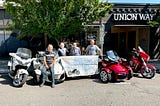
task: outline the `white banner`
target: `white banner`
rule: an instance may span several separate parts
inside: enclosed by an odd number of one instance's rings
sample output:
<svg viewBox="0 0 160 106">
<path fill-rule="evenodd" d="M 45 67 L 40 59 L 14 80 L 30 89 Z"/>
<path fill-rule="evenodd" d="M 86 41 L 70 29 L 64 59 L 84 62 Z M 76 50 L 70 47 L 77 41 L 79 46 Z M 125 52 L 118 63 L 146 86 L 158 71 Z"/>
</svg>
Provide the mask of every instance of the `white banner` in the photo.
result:
<svg viewBox="0 0 160 106">
<path fill-rule="evenodd" d="M 83 76 L 94 75 L 98 69 L 98 56 L 63 56 L 65 57 L 60 57 L 61 62 L 64 69 L 65 70 L 68 77 Z"/>
</svg>

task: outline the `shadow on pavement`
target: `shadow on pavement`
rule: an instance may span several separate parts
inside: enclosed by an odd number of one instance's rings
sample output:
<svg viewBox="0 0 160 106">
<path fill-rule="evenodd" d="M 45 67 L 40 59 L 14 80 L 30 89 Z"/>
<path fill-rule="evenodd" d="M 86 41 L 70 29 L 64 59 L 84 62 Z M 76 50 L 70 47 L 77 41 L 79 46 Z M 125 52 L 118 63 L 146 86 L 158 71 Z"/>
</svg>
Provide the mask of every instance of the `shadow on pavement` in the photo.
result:
<svg viewBox="0 0 160 106">
<path fill-rule="evenodd" d="M 27 85 L 34 86 L 39 86 L 42 82 L 39 83 L 35 82 L 35 81 L 31 75 L 30 77 L 26 82 Z M 55 80 L 55 84 L 57 85 L 63 83 L 63 81 L 61 82 Z M 51 82 L 47 82 L 46 80 L 45 85 L 50 86 L 51 84 Z"/>
<path fill-rule="evenodd" d="M 160 74 L 160 69 L 157 69 L 156 72 L 158 74 Z"/>
<path fill-rule="evenodd" d="M 134 72 L 133 77 L 140 78 L 145 78 L 138 73 L 135 73 Z"/>
<path fill-rule="evenodd" d="M 93 79 L 93 82 L 100 83 L 101 84 L 105 84 L 101 82 L 100 79 Z"/>
<path fill-rule="evenodd" d="M 27 79 L 26 84 L 32 86 L 38 86 L 40 84 L 36 84 L 33 79 L 34 78 L 29 78 L 31 79 Z"/>
<path fill-rule="evenodd" d="M 102 81 L 99 79 L 93 79 L 93 83 L 94 82 L 102 84 L 115 83 L 120 83 L 125 82 L 125 78 L 124 80 L 114 81 L 110 81 L 107 83 L 100 82 Z"/>
<path fill-rule="evenodd" d="M 92 75 L 90 76 L 83 76 L 71 77 L 66 77 L 65 81 L 71 81 L 75 80 L 88 79 L 97 79 L 97 76 Z"/>
<path fill-rule="evenodd" d="M 90 77 L 86 76 L 76 76 L 78 77 L 74 76 L 76 77 L 66 77 L 66 80 L 64 81 L 76 80 L 84 79 L 88 79 Z"/>
<path fill-rule="evenodd" d="M 0 74 L 0 80 L 1 78 L 0 84 L 7 85 L 9 85 L 13 87 L 12 83 L 12 79 L 7 75 L 9 74 Z"/>
</svg>

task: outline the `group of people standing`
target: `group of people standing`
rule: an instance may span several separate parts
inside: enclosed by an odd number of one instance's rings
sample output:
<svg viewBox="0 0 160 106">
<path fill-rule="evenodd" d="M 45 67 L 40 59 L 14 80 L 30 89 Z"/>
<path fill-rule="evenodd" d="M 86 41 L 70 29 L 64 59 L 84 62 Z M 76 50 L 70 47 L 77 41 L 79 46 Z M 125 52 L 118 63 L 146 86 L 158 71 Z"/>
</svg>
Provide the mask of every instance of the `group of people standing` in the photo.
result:
<svg viewBox="0 0 160 106">
<path fill-rule="evenodd" d="M 65 49 L 65 46 L 63 42 L 60 43 L 60 48 L 58 50 L 58 55 L 61 56 L 68 56 L 69 55 L 74 56 L 78 56 L 82 55 L 82 53 L 79 47 L 78 48 L 76 43 L 74 43 L 72 44 L 72 48 L 71 49 L 69 53 L 69 51 L 66 47 Z M 101 56 L 102 54 L 101 50 L 97 45 L 93 44 L 95 43 L 94 40 L 90 40 L 90 45 L 88 45 L 86 49 L 86 53 L 84 54 L 89 55 L 97 55 L 99 53 Z"/>
<path fill-rule="evenodd" d="M 44 84 L 46 80 L 47 76 L 47 71 L 50 71 L 52 78 L 52 82 L 51 87 L 54 88 L 55 86 L 54 71 L 54 66 L 56 59 L 56 54 L 57 53 L 53 52 L 53 45 L 51 44 L 49 44 L 45 53 L 44 58 L 44 66 L 42 70 L 42 83 L 40 85 L 41 88 Z M 69 53 L 69 51 L 68 51 L 63 42 L 60 43 L 60 48 L 58 50 L 58 55 L 61 56 L 66 56 L 70 54 L 72 56 L 79 56 L 81 55 L 81 51 L 79 47 L 78 48 L 76 43 L 74 43 L 73 42 L 72 47 Z M 94 40 L 90 40 L 90 45 L 87 46 L 86 51 L 86 55 L 97 55 L 99 51 L 99 55 L 102 56 L 102 52 L 100 48 L 96 45 L 95 46 L 95 42 Z"/>
<path fill-rule="evenodd" d="M 60 43 L 60 48 L 58 50 L 58 55 L 61 56 L 69 56 L 67 55 L 76 56 L 80 56 L 81 55 L 81 51 L 79 47 L 78 48 L 76 43 L 74 43 L 73 42 L 72 47 L 70 51 L 70 53 L 68 49 L 63 46 L 65 46 L 63 42 Z"/>
</svg>

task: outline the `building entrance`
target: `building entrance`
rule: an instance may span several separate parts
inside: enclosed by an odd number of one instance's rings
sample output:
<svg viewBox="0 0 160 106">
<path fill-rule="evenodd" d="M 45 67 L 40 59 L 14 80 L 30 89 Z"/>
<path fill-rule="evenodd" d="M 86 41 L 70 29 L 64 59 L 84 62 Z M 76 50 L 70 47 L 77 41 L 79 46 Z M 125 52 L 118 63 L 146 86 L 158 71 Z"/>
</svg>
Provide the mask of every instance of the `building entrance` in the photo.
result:
<svg viewBox="0 0 160 106">
<path fill-rule="evenodd" d="M 136 31 L 135 29 L 131 30 L 129 28 L 119 27 L 114 27 L 112 28 L 111 39 L 111 46 L 119 55 L 123 56 L 125 55 L 134 48 L 138 47 L 137 46 Z"/>
</svg>

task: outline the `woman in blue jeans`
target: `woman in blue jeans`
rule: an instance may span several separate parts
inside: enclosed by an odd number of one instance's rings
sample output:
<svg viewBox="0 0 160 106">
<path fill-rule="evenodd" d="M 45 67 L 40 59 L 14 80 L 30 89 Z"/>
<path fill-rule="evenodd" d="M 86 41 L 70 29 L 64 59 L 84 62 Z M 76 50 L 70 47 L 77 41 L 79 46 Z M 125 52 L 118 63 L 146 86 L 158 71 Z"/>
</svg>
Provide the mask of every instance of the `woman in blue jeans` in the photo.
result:
<svg viewBox="0 0 160 106">
<path fill-rule="evenodd" d="M 47 76 L 47 71 L 50 71 L 52 78 L 52 83 L 51 87 L 54 88 L 55 86 L 54 71 L 54 65 L 56 61 L 56 53 L 53 52 L 53 45 L 49 44 L 46 53 L 45 51 L 44 60 L 44 66 L 42 70 L 42 84 L 40 84 L 40 86 L 41 88 L 44 84 L 46 80 Z"/>
</svg>

